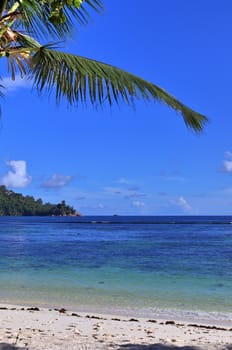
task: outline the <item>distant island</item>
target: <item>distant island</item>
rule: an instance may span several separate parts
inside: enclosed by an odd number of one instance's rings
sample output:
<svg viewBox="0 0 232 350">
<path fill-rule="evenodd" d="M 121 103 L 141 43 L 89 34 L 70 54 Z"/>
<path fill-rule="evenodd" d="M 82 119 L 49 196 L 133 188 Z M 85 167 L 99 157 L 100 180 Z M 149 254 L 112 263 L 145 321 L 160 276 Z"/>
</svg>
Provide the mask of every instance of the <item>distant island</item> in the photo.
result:
<svg viewBox="0 0 232 350">
<path fill-rule="evenodd" d="M 66 205 L 64 200 L 57 204 L 45 203 L 40 199 L 35 200 L 33 196 L 24 196 L 11 190 L 9 190 L 4 186 L 0 186 L 0 216 L 81 216 L 72 206 Z"/>
</svg>

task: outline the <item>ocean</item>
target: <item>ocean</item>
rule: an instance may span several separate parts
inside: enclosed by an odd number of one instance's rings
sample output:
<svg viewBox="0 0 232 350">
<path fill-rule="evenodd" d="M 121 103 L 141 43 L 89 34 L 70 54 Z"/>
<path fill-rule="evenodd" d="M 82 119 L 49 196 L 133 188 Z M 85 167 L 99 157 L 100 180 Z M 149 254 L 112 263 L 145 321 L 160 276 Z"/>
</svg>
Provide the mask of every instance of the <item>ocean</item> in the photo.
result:
<svg viewBox="0 0 232 350">
<path fill-rule="evenodd" d="M 180 313 L 186 311 L 207 313 L 211 312 L 229 317 L 232 313 L 232 217 L 224 216 L 191 216 L 131 217 L 121 216 L 87 217 L 0 217 L 0 302 L 25 305 L 59 306 L 85 310 L 148 310 L 152 311 L 173 310 Z"/>
</svg>

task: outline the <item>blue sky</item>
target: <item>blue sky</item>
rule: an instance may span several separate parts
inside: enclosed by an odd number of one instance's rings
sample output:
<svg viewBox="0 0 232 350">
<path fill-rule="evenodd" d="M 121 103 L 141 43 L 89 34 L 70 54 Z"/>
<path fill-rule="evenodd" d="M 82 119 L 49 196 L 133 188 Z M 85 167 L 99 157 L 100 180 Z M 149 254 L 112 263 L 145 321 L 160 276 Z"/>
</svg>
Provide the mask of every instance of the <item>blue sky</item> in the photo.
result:
<svg viewBox="0 0 232 350">
<path fill-rule="evenodd" d="M 186 128 L 180 116 L 170 109 L 160 104 L 137 102 L 135 111 L 125 106 L 93 110 L 91 106 L 67 108 L 65 100 L 58 108 L 53 98 L 39 97 L 25 82 L 18 80 L 13 85 L 9 80 L 5 99 L 1 101 L 2 113 L 0 133 L 0 183 L 18 192 L 55 203 L 64 199 L 83 214 L 160 215 L 230 215 L 232 211 L 232 148 L 231 135 L 232 113 L 232 68 L 232 23 L 231 19 L 232 3 L 228 0 L 220 1 L 148 0 L 145 4 L 137 0 L 127 0 L 123 2 L 104 0 L 105 10 L 104 15 L 93 14 L 93 21 L 86 27 L 81 27 L 71 41 L 63 44 L 65 50 L 77 54 L 109 63 L 129 71 L 161 86 L 194 109 L 208 116 L 210 122 L 200 136 Z M 1 60 L 2 76 L 8 77 L 3 68 L 6 63 Z"/>
</svg>

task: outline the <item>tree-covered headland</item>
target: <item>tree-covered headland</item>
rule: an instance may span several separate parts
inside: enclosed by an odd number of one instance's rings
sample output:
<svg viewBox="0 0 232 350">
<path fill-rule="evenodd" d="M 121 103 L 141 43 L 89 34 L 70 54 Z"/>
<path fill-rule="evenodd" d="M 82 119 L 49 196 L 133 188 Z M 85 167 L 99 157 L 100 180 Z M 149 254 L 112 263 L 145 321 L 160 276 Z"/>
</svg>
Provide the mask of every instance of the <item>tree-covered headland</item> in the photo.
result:
<svg viewBox="0 0 232 350">
<path fill-rule="evenodd" d="M 4 186 L 0 186 L 0 216 L 72 216 L 81 215 L 71 206 L 67 205 L 63 199 L 59 204 L 43 203 L 42 199 L 36 199 L 32 196 L 24 196 L 11 190 L 9 190 Z"/>
</svg>

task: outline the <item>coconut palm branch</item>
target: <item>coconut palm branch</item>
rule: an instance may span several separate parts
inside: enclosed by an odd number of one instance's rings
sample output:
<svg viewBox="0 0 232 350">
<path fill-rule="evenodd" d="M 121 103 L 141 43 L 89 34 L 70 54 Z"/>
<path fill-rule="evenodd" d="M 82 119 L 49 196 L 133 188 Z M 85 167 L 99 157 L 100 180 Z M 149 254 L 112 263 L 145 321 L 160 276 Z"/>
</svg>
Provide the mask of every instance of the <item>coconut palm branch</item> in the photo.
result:
<svg viewBox="0 0 232 350">
<path fill-rule="evenodd" d="M 158 86 L 140 78 L 123 70 L 107 64 L 83 57 L 77 56 L 51 49 L 48 47 L 41 46 L 32 57 L 31 75 L 34 80 L 34 84 L 41 93 L 44 89 L 49 94 L 55 87 L 56 99 L 59 102 L 64 96 L 71 105 L 79 101 L 85 102 L 90 101 L 92 105 L 103 105 L 106 101 L 110 106 L 114 103 L 124 102 L 129 105 L 134 104 L 136 99 L 152 100 L 164 103 L 178 112 L 182 115 L 186 125 L 196 131 L 200 131 L 206 121 L 205 117 L 189 108 Z"/>
<path fill-rule="evenodd" d="M 13 80 L 18 72 L 22 76 L 28 76 L 33 82 L 36 89 L 41 93 L 50 93 L 54 92 L 58 103 L 65 97 L 70 105 L 75 105 L 79 102 L 88 102 L 94 106 L 103 106 L 107 103 L 111 105 L 123 102 L 129 105 L 133 105 L 137 99 L 148 101 L 152 100 L 163 103 L 172 108 L 182 116 L 186 125 L 196 131 L 201 131 L 207 120 L 205 116 L 194 111 L 158 86 L 121 69 L 99 61 L 59 51 L 54 45 L 40 45 L 39 37 L 52 34 L 60 38 L 70 33 L 70 29 L 74 17 L 79 23 L 84 24 L 88 21 L 89 15 L 86 6 L 100 12 L 102 6 L 100 0 L 77 0 L 78 5 L 75 0 L 43 0 L 39 1 L 31 0 L 3 0 L 0 4 L 0 58 L 5 56 Z M 62 16 L 58 14 L 56 20 L 52 19 L 54 8 L 51 4 L 62 3 L 61 12 Z"/>
<path fill-rule="evenodd" d="M 19 1 L 11 0 L 3 0 L 6 4 L 4 9 L 7 13 L 8 18 L 16 13 L 17 18 L 14 25 L 24 31 L 31 34 L 34 37 L 40 39 L 50 37 L 54 38 L 65 39 L 67 35 L 71 35 L 74 28 L 74 21 L 81 25 L 84 25 L 88 23 L 90 19 L 90 9 L 101 13 L 104 9 L 100 0 L 80 0 L 74 1 L 66 0 L 60 1 L 52 0 L 17 0 Z M 62 6 L 57 6 L 55 5 L 62 2 Z M 0 14 L 1 12 L 1 4 L 0 6 Z M 4 6 L 2 2 L 2 7 Z"/>
</svg>

